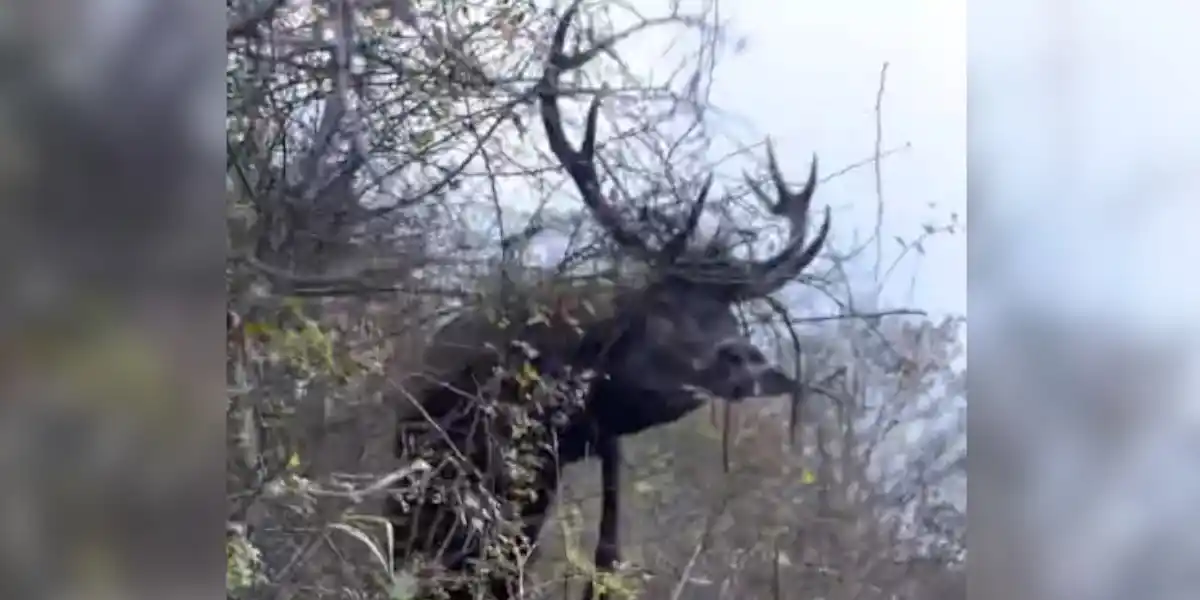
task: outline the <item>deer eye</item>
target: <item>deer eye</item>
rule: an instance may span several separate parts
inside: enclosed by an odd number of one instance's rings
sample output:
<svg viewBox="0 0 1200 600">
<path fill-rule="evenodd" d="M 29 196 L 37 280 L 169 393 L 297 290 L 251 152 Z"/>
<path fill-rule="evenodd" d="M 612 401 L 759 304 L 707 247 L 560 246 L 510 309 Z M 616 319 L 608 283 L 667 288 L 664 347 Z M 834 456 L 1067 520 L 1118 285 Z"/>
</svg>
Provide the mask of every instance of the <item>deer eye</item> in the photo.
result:
<svg viewBox="0 0 1200 600">
<path fill-rule="evenodd" d="M 760 364 L 766 360 L 757 349 L 751 346 L 737 345 L 726 345 L 720 347 L 717 352 L 719 360 L 725 363 L 740 367 L 752 364 Z"/>
<path fill-rule="evenodd" d="M 738 366 L 744 365 L 747 361 L 746 353 L 740 348 L 733 346 L 723 346 L 718 349 L 718 357 L 721 362 L 729 363 Z"/>
</svg>

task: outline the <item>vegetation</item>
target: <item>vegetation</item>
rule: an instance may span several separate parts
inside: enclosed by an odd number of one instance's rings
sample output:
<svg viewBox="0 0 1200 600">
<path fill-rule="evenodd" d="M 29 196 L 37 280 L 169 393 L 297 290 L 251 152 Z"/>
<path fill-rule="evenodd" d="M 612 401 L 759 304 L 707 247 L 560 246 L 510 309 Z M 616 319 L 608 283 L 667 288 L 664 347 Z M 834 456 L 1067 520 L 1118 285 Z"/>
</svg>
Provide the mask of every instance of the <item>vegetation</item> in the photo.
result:
<svg viewBox="0 0 1200 600">
<path fill-rule="evenodd" d="M 227 408 L 228 594 L 237 598 L 411 598 L 438 574 L 427 564 L 394 565 L 380 506 L 389 486 L 423 495 L 437 456 L 402 462 L 393 457 L 394 407 L 383 398 L 390 385 L 416 370 L 432 333 L 456 313 L 526 303 L 604 311 L 612 286 L 636 284 L 642 274 L 621 259 L 576 200 L 560 198 L 563 182 L 538 127 L 533 94 L 555 10 L 516 0 L 386 2 L 236 0 L 228 5 L 227 71 L 228 375 L 230 394 Z M 746 306 L 745 322 L 784 365 L 796 364 L 807 391 L 799 405 L 785 398 L 705 412 L 626 441 L 622 569 L 598 582 L 616 598 L 964 598 L 965 520 L 954 490 L 966 480 L 961 319 L 932 320 L 916 310 L 873 310 L 877 290 L 852 290 L 846 264 L 861 248 L 826 251 L 800 295 Z M 677 204 L 714 168 L 706 153 L 719 132 L 703 95 L 728 36 L 710 9 L 632 20 L 619 2 L 588 2 L 582 43 L 668 31 L 693 48 L 692 58 L 667 81 L 643 82 L 621 58 L 621 45 L 569 83 L 582 94 L 607 93 L 603 163 L 646 226 L 678 219 Z M 527 574 L 526 597 L 576 598 L 591 575 L 600 481 L 594 464 L 572 465 L 536 561 L 514 565 Z M 756 217 L 750 185 L 728 187 L 712 208 L 724 224 Z M 477 527 L 503 529 L 504 512 L 481 511 Z M 956 233 L 952 224 L 928 228 L 927 236 Z M 927 428 L 911 447 L 907 430 Z"/>
</svg>

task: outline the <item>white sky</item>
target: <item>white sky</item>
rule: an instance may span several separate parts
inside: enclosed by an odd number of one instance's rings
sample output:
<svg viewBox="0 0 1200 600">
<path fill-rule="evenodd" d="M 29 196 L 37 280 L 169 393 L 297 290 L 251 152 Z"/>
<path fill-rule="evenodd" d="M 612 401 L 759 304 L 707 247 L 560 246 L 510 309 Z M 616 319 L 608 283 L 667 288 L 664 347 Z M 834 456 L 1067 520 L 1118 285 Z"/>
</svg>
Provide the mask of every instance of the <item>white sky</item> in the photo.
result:
<svg viewBox="0 0 1200 600">
<path fill-rule="evenodd" d="M 750 143 L 769 135 L 774 142 L 784 171 L 798 181 L 806 171 L 811 153 L 817 153 L 824 174 L 870 157 L 875 143 L 875 102 L 881 66 L 889 62 L 883 110 L 883 149 L 911 143 L 913 147 L 884 160 L 884 268 L 899 249 L 892 237 L 916 238 L 924 222 L 946 223 L 952 211 L 966 217 L 966 48 L 964 3 L 950 0 L 848 0 L 837 2 L 740 0 L 722 3 L 722 16 L 731 19 L 733 32 L 748 38 L 744 53 L 724 59 L 715 78 L 713 101 L 744 120 L 751 128 L 739 141 Z M 884 287 L 885 304 L 913 306 L 940 313 L 966 311 L 966 237 L 961 234 L 953 237 L 941 236 L 926 244 L 924 259 L 914 253 Z M 872 169 L 864 167 L 820 187 L 815 201 L 833 205 L 838 249 L 850 247 L 856 229 L 860 240 L 872 234 L 877 204 Z M 859 266 L 868 274 L 875 263 L 872 251 Z M 914 267 L 917 278 L 909 293 Z"/>
</svg>

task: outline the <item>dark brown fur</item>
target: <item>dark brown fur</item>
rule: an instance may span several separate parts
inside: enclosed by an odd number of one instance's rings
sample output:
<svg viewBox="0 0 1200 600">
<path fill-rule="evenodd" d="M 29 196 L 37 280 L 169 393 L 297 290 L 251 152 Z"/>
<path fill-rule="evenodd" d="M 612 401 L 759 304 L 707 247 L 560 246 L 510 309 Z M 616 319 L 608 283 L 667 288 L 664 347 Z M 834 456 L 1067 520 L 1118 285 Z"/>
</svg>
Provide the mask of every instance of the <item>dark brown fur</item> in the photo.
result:
<svg viewBox="0 0 1200 600">
<path fill-rule="evenodd" d="M 684 216 L 681 227 L 661 247 L 651 248 L 644 231 L 624 221 L 603 190 L 595 159 L 599 96 L 588 110 L 583 142 L 577 150 L 566 138 L 558 101 L 560 73 L 581 67 L 599 52 L 565 53 L 566 32 L 579 4 L 575 2 L 564 14 L 554 34 L 547 66 L 537 90 L 549 146 L 595 219 L 620 248 L 649 266 L 649 282 L 629 290 L 612 289 L 611 299 L 587 293 L 578 297 L 601 300 L 592 304 L 528 303 L 528 296 L 505 302 L 506 311 L 477 310 L 449 324 L 436 335 L 428 351 L 425 378 L 402 381 L 396 401 L 402 417 L 396 452 L 407 461 L 418 455 L 433 466 L 427 487 L 407 499 L 391 499 L 386 511 L 395 524 L 397 561 L 416 553 L 439 556 L 451 572 L 471 572 L 473 560 L 486 559 L 490 593 L 500 600 L 511 598 L 520 577 L 487 552 L 505 537 L 523 546 L 537 539 L 558 488 L 560 467 L 596 451 L 602 462 L 604 500 L 596 558 L 597 570 L 611 570 L 617 560 L 619 437 L 675 421 L 702 406 L 707 395 L 734 400 L 789 392 L 797 385 L 747 339 L 733 313 L 735 304 L 769 295 L 797 277 L 822 248 L 830 226 L 829 213 L 811 244 L 805 240 L 808 210 L 816 184 L 816 160 L 801 191 L 791 192 L 771 151 L 769 164 L 777 198 L 771 199 L 751 181 L 751 187 L 771 212 L 790 221 L 790 236 L 780 253 L 762 262 L 737 260 L 718 242 L 696 249 L 691 241 L 713 179 L 708 179 Z M 471 593 L 458 589 L 450 597 L 465 600 Z"/>
</svg>

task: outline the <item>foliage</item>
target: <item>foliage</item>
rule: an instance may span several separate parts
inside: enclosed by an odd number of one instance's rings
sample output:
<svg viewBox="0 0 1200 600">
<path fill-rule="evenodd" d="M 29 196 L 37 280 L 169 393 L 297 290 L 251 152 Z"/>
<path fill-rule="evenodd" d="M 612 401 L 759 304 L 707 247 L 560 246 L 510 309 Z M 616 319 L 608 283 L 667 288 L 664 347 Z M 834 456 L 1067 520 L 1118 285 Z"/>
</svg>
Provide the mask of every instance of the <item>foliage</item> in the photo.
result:
<svg viewBox="0 0 1200 600">
<path fill-rule="evenodd" d="M 243 531 L 236 530 L 227 537 L 226 546 L 227 565 L 226 569 L 227 595 L 236 596 L 245 590 L 263 582 L 261 555 L 260 551 L 247 539 Z"/>
</svg>

